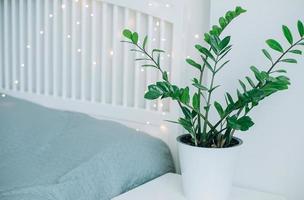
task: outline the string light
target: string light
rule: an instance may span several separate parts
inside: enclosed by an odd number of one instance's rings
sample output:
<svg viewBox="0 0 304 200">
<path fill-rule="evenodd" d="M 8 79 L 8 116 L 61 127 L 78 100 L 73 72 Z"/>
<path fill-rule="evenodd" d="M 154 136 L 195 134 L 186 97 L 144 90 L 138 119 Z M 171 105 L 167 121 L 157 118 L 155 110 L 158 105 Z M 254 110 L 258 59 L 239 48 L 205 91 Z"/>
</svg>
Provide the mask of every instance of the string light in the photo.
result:
<svg viewBox="0 0 304 200">
<path fill-rule="evenodd" d="M 169 8 L 170 6 L 170 4 L 165 4 L 165 7 Z"/>
<path fill-rule="evenodd" d="M 80 25 L 80 22 L 78 21 L 75 23 L 78 25 Z"/>
<path fill-rule="evenodd" d="M 186 58 L 190 59 L 188 58 L 190 58 L 189 54 Z"/>
<path fill-rule="evenodd" d="M 92 17 L 95 15 L 92 13 L 89 15 Z"/>
<path fill-rule="evenodd" d="M 93 61 L 93 65 L 97 65 L 97 62 L 95 61 Z"/>
<path fill-rule="evenodd" d="M 160 26 L 160 22 L 158 20 L 156 23 L 156 26 Z"/>
<path fill-rule="evenodd" d="M 148 121 L 145 123 L 148 125 L 150 125 L 150 122 Z"/>
<path fill-rule="evenodd" d="M 26 66 L 25 65 L 23 62 L 21 65 L 22 68 Z"/>
<path fill-rule="evenodd" d="M 115 55 L 114 54 L 113 50 L 111 50 L 110 53 L 111 56 Z"/>
<path fill-rule="evenodd" d="M 141 130 L 137 128 L 136 127 L 136 131 L 139 132 Z"/>
<path fill-rule="evenodd" d="M 197 40 L 199 38 L 199 34 L 195 34 L 194 36 Z"/>
<path fill-rule="evenodd" d="M 84 6 L 87 8 L 90 6 L 87 4 Z"/>
<path fill-rule="evenodd" d="M 6 94 L 5 94 L 0 95 L 4 98 L 5 96 L 6 98 Z"/>
<path fill-rule="evenodd" d="M 81 50 L 81 49 L 77 49 L 77 50 L 80 54 Z"/>
<path fill-rule="evenodd" d="M 62 4 L 61 7 L 63 9 L 65 9 L 66 5 L 65 7 L 65 4 Z"/>
<path fill-rule="evenodd" d="M 15 80 L 14 83 L 15 84 L 17 85 L 19 82 L 18 80 Z"/>
<path fill-rule="evenodd" d="M 44 34 L 44 31 L 41 30 L 39 33 L 42 35 Z"/>
<path fill-rule="evenodd" d="M 153 107 L 156 108 L 157 106 L 157 104 L 153 104 Z"/>
<path fill-rule="evenodd" d="M 144 72 L 145 71 L 142 67 L 141 70 L 141 72 Z"/>
<path fill-rule="evenodd" d="M 170 57 L 170 54 L 167 54 L 167 57 Z"/>
<path fill-rule="evenodd" d="M 168 129 L 167 128 L 165 125 L 160 125 L 160 130 L 164 132 Z"/>
<path fill-rule="evenodd" d="M 71 38 L 71 35 L 69 34 L 68 33 L 67 38 Z"/>
<path fill-rule="evenodd" d="M 150 3 L 147 5 L 151 7 L 152 6 L 154 5 L 150 2 Z"/>
<path fill-rule="evenodd" d="M 163 38 L 160 40 L 165 41 L 166 41 L 166 38 Z"/>
<path fill-rule="evenodd" d="M 53 14 L 49 14 L 49 18 L 53 18 Z"/>
<path fill-rule="evenodd" d="M 28 49 L 32 47 L 29 45 L 27 45 L 26 48 L 28 48 Z"/>
</svg>

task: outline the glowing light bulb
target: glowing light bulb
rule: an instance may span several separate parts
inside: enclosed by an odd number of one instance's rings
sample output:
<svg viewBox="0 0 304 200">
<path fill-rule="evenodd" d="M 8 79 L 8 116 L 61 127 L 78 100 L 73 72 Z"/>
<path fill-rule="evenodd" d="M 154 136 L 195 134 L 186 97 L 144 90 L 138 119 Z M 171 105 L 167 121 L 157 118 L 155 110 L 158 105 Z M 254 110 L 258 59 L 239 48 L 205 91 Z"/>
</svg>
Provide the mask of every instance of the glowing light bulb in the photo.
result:
<svg viewBox="0 0 304 200">
<path fill-rule="evenodd" d="M 197 40 L 199 38 L 199 34 L 195 34 L 194 36 Z"/>
<path fill-rule="evenodd" d="M 156 26 L 160 26 L 160 22 L 158 20 L 156 23 Z"/>
<path fill-rule="evenodd" d="M 163 38 L 160 40 L 165 41 L 166 41 L 166 38 Z"/>
<path fill-rule="evenodd" d="M 137 128 L 136 129 L 137 132 L 141 130 Z"/>
<path fill-rule="evenodd" d="M 90 6 L 87 4 L 84 6 L 87 8 Z"/>
<path fill-rule="evenodd" d="M 61 7 L 63 9 L 65 9 L 66 5 L 64 4 L 62 4 Z"/>
<path fill-rule="evenodd" d="M 165 114 L 166 116 L 166 112 L 162 112 L 163 117 Z"/>
<path fill-rule="evenodd" d="M 150 122 L 148 121 L 145 123 L 148 125 L 150 125 Z"/>
<path fill-rule="evenodd" d="M 67 38 L 71 38 L 71 35 L 69 34 L 68 33 Z"/>
<path fill-rule="evenodd" d="M 115 55 L 114 54 L 113 50 L 111 50 L 110 53 L 111 56 Z"/>
<path fill-rule="evenodd" d="M 77 49 L 77 50 L 80 54 L 81 50 L 81 49 Z"/>
<path fill-rule="evenodd" d="M 151 7 L 152 6 L 154 5 L 150 2 L 150 3 L 147 5 Z"/>
<path fill-rule="evenodd" d="M 79 1 L 80 0 L 76 0 L 74 1 L 78 3 Z"/>
<path fill-rule="evenodd" d="M 53 18 L 53 14 L 49 14 L 49 18 Z"/>
<path fill-rule="evenodd" d="M 170 57 L 172 55 L 168 54 L 167 53 L 167 57 Z"/>
<path fill-rule="evenodd" d="M 25 65 L 23 62 L 21 65 L 22 69 Z"/>
<path fill-rule="evenodd" d="M 78 21 L 75 23 L 78 25 L 80 25 L 80 22 Z"/>
<path fill-rule="evenodd" d="M 95 15 L 92 13 L 89 15 L 92 17 Z"/>
<path fill-rule="evenodd" d="M 164 125 L 160 125 L 160 130 L 162 131 L 166 131 L 167 129 L 168 128 Z"/>
<path fill-rule="evenodd" d="M 190 58 L 189 54 L 186 58 Z"/>
<path fill-rule="evenodd" d="M 19 82 L 18 80 L 15 80 L 14 83 L 15 84 L 17 85 Z"/>
<path fill-rule="evenodd" d="M 142 68 L 141 71 L 142 72 L 146 71 Z"/>
<path fill-rule="evenodd" d="M 95 61 L 93 61 L 93 65 L 97 65 L 97 62 Z"/>
<path fill-rule="evenodd" d="M 27 45 L 26 48 L 28 48 L 28 49 L 32 47 L 29 45 Z"/>
<path fill-rule="evenodd" d="M 153 38 L 152 41 L 155 42 L 156 40 L 156 38 Z"/>
<path fill-rule="evenodd" d="M 44 34 L 44 31 L 41 30 L 39 33 L 42 35 Z"/>
<path fill-rule="evenodd" d="M 153 104 L 153 107 L 156 108 L 158 106 L 155 104 Z"/>
<path fill-rule="evenodd" d="M 165 4 L 165 8 L 166 7 L 168 8 L 172 6 L 169 4 Z"/>
<path fill-rule="evenodd" d="M 163 107 L 163 103 L 159 103 L 159 107 Z"/>
<path fill-rule="evenodd" d="M 6 94 L 5 94 L 0 95 L 4 98 L 5 96 L 6 98 Z"/>
</svg>

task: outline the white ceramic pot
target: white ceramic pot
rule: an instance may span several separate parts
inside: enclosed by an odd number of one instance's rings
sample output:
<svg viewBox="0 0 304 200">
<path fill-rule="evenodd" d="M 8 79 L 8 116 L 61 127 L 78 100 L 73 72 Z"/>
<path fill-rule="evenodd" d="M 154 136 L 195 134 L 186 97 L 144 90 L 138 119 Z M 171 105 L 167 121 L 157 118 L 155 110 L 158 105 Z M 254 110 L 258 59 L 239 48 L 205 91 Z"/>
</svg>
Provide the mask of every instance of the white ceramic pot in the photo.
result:
<svg viewBox="0 0 304 200">
<path fill-rule="evenodd" d="M 181 166 L 182 180 L 185 197 L 189 200 L 228 200 L 232 183 L 232 178 L 234 173 L 236 160 L 241 147 L 242 147 L 242 142 L 240 139 L 234 138 L 238 143 L 238 144 L 232 147 L 226 148 L 206 148 L 191 146 L 180 141 L 187 135 L 182 135 L 177 138 L 178 143 L 180 164 Z"/>
</svg>

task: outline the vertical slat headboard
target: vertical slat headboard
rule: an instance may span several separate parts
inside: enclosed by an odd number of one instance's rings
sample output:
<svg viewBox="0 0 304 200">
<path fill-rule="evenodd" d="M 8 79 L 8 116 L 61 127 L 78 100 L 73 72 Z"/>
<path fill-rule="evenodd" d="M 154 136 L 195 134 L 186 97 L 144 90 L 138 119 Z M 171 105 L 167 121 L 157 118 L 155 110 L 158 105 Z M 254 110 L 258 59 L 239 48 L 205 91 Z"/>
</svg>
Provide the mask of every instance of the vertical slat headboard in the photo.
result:
<svg viewBox="0 0 304 200">
<path fill-rule="evenodd" d="M 0 73 L 1 77 L 1 88 L 6 91 L 23 92 L 29 94 L 40 95 L 77 101 L 87 101 L 111 105 L 143 109 L 155 112 L 170 112 L 169 102 L 147 102 L 143 97 L 146 86 L 157 79 L 159 75 L 154 70 L 141 68 L 139 63 L 134 62 L 135 57 L 142 57 L 140 53 L 130 53 L 128 44 L 121 43 L 121 31 L 125 26 L 137 31 L 142 35 L 149 34 L 151 43 L 147 45 L 149 49 L 160 47 L 168 51 L 161 58 L 170 74 L 170 63 L 172 48 L 172 34 L 173 28 L 171 23 L 148 14 L 102 1 L 90 0 L 2 0 L 1 5 L 1 24 L 4 29 L 1 33 L 1 41 L 5 44 L 1 46 L 1 59 L 2 65 Z"/>
</svg>

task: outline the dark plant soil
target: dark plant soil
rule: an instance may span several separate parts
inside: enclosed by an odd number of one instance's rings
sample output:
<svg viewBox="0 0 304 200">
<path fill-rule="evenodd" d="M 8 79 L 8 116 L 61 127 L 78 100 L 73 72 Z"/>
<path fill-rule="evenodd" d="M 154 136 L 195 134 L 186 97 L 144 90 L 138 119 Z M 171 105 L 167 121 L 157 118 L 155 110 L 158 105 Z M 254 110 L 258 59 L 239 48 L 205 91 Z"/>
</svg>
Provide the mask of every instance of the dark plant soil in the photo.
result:
<svg viewBox="0 0 304 200">
<path fill-rule="evenodd" d="M 193 142 L 192 143 L 192 138 L 190 134 L 185 134 L 187 135 L 184 135 L 180 137 L 180 141 L 185 144 L 187 144 L 191 146 L 195 146 Z M 232 140 L 229 146 L 226 146 L 222 148 L 227 148 L 236 146 L 240 144 L 241 142 L 242 144 L 241 140 L 238 139 L 234 137 L 233 139 L 232 137 Z M 215 147 L 210 147 L 200 146 L 198 147 L 207 148 L 213 148 Z"/>
</svg>

